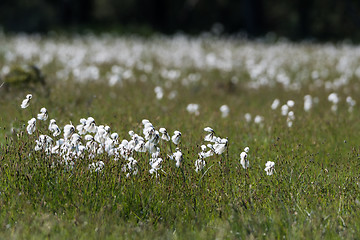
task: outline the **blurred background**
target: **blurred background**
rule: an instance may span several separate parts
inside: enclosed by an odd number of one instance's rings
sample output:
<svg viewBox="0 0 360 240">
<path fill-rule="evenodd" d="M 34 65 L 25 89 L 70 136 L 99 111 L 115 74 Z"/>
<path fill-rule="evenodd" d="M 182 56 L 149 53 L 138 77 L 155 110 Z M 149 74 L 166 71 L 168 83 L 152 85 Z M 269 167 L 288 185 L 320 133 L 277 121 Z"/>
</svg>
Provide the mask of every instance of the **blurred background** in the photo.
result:
<svg viewBox="0 0 360 240">
<path fill-rule="evenodd" d="M 174 34 L 180 32 L 191 34 L 197 34 L 210 31 L 216 34 L 239 34 L 249 37 L 260 37 L 266 35 L 286 37 L 292 40 L 301 40 L 305 39 L 321 41 L 326 41 L 347 39 L 358 42 L 360 38 L 360 0 L 274 0 L 270 1 L 260 0 L 0 0 L 0 27 L 7 32 L 46 33 L 50 31 L 65 32 L 84 32 L 91 31 L 97 33 L 105 32 L 128 33 L 134 33 L 144 35 L 150 35 L 154 33 Z"/>
</svg>

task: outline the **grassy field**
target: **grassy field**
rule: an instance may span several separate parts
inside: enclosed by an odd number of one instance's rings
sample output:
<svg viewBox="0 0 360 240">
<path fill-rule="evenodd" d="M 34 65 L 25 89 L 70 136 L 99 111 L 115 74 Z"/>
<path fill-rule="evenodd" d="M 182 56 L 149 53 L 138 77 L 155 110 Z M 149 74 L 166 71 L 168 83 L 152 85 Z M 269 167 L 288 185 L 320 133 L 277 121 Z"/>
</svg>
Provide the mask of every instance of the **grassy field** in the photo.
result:
<svg viewBox="0 0 360 240">
<path fill-rule="evenodd" d="M 265 40 L 254 42 L 230 38 L 224 39 L 207 36 L 192 38 L 181 36 L 144 39 L 134 37 L 96 36 L 52 37 L 0 35 L 0 75 L 4 82 L 16 66 L 37 65 L 45 76 L 46 86 L 36 83 L 16 85 L 7 83 L 0 89 L 0 239 L 283 239 L 355 239 L 360 235 L 359 108 L 360 48 L 348 44 L 270 43 Z M 94 117 L 98 133 L 100 125 L 109 126 L 108 135 L 95 141 L 96 152 L 87 147 L 88 140 L 76 130 L 62 145 L 64 152 L 52 149 L 60 138 L 64 138 L 64 125 L 71 124 L 76 128 L 82 118 Z M 147 149 L 141 152 L 123 140 L 131 141 L 130 130 L 155 146 L 155 156 Z M 176 130 L 181 132 L 181 141 L 177 145 L 171 141 L 154 140 L 158 131 L 147 137 L 143 133 L 150 129 L 157 131 L 165 127 L 171 138 Z M 30 135 L 27 130 L 29 119 L 37 117 L 42 107 L 47 108 L 48 120 L 36 120 L 36 130 Z M 203 157 L 206 166 L 195 171 L 202 144 L 213 156 Z M 47 146 L 35 151 L 40 135 L 49 135 L 53 141 Z M 212 127 L 216 136 L 226 140 L 204 141 L 206 127 Z M 47 127 L 54 118 L 62 133 L 54 137 Z M 249 168 L 242 168 L 240 155 L 248 147 Z M 264 169 L 268 161 L 275 162 L 273 174 L 269 176 Z M 29 106 L 23 110 L 20 105 L 29 92 L 32 96 Z M 112 133 L 118 133 L 119 139 L 111 145 L 105 144 Z M 181 150 L 182 160 L 172 160 L 176 148 Z M 188 104 L 198 104 L 198 112 L 188 109 Z M 145 130 L 143 119 L 147 119 L 153 125 Z M 220 155 L 214 152 L 218 146 L 224 150 Z M 104 164 L 102 168 L 90 167 L 100 162 Z M 222 105 L 228 106 L 228 111 L 219 111 Z M 75 133 L 79 133 L 80 139 L 74 140 Z M 153 163 L 160 159 L 157 169 Z M 280 102 L 276 108 L 275 98 Z"/>
</svg>

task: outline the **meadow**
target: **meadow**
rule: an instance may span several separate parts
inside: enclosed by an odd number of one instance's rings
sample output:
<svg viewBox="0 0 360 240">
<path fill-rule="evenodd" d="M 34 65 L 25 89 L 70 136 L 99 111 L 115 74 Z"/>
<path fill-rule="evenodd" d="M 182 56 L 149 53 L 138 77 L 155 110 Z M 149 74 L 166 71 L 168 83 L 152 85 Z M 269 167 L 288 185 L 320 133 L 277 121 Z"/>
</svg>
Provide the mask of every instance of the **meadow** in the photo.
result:
<svg viewBox="0 0 360 240">
<path fill-rule="evenodd" d="M 230 37 L 224 38 L 207 34 L 197 37 L 178 35 L 172 37 L 156 36 L 147 39 L 134 36 L 92 35 L 68 36 L 0 35 L 0 78 L 4 83 L 0 89 L 0 239 L 297 239 L 355 239 L 360 235 L 359 134 L 360 47 L 346 42 L 337 44 L 295 43 L 265 39 L 253 41 Z M 36 65 L 43 73 L 46 85 L 35 82 L 18 86 L 5 82 L 16 66 L 27 72 L 30 65 Z"/>
</svg>

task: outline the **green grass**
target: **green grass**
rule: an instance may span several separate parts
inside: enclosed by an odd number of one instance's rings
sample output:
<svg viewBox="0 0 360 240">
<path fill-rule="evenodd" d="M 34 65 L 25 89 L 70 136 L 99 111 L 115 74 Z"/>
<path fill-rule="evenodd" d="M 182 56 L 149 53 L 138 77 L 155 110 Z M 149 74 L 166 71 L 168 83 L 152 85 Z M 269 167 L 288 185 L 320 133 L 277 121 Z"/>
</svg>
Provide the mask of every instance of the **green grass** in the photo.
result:
<svg viewBox="0 0 360 240">
<path fill-rule="evenodd" d="M 156 85 L 165 83 L 144 82 L 126 83 L 121 87 L 110 87 L 101 80 L 83 84 L 72 81 L 49 81 L 51 93 L 48 97 L 39 90 L 17 89 L 2 93 L 4 97 L 0 99 L 0 207 L 0 238 L 7 239 L 187 239 L 318 239 L 357 238 L 360 233 L 359 157 L 360 127 L 358 120 L 360 113 L 357 107 L 349 114 L 345 101 L 341 102 L 337 113 L 331 112 L 327 97 L 330 92 L 321 88 L 309 90 L 306 86 L 299 90 L 285 90 L 281 88 L 246 88 L 247 77 L 243 74 L 237 86 L 230 89 L 220 84 L 227 84 L 227 76 L 216 72 L 200 72 L 207 83 L 205 87 L 202 83 L 184 86 L 177 82 L 171 87 L 179 92 L 174 100 L 162 99 L 157 101 L 153 90 Z M 177 169 L 174 162 L 167 158 L 171 151 L 165 143 L 160 143 L 164 172 L 157 178 L 149 174 L 149 153 L 135 153 L 134 157 L 138 162 L 139 174 L 128 179 L 121 170 L 126 160 L 116 161 L 104 154 L 92 159 L 86 157 L 75 161 L 74 168 L 70 169 L 58 162 L 55 156 L 48 156 L 43 152 L 34 152 L 36 134 L 47 133 L 48 120 L 41 123 L 35 135 L 28 135 L 24 126 L 31 117 L 35 117 L 41 107 L 47 107 L 50 119 L 54 117 L 61 128 L 71 122 L 76 126 L 82 117 L 94 117 L 98 125 L 102 124 L 111 126 L 111 131 L 119 133 L 120 139 L 129 139 L 128 130 L 142 134 L 142 119 L 149 119 L 157 129 L 164 126 L 172 136 L 174 129 L 182 132 L 181 148 L 184 155 L 182 167 Z M 220 156 L 216 155 L 206 159 L 206 168 L 196 174 L 194 164 L 205 134 L 203 127 L 211 126 L 218 135 L 229 139 L 228 151 Z M 270 105 L 278 97 L 283 105 L 289 98 L 295 101 L 294 111 L 296 117 L 293 128 L 286 127 L 286 117 L 281 116 L 280 110 L 271 110 Z M 303 112 L 303 96 L 309 93 L 319 98 L 319 103 L 309 112 Z M 337 91 L 343 100 L 349 94 L 359 102 L 356 89 L 357 83 L 352 82 Z M 243 115 L 247 112 L 264 116 L 263 126 L 245 122 Z M 239 155 L 246 146 L 250 146 L 249 158 L 250 168 L 245 171 L 240 164 Z M 88 164 L 100 160 L 105 162 L 104 170 L 96 173 L 88 170 Z M 199 103 L 201 115 L 195 116 L 185 112 L 188 103 Z M 29 91 L 34 93 L 30 108 L 20 109 L 21 101 Z M 267 176 L 264 170 L 266 161 L 274 161 L 276 172 L 271 176 Z M 218 108 L 225 103 L 230 107 L 229 118 L 222 118 Z M 155 79 L 160 68 L 156 68 L 149 76 Z M 48 79 L 54 78 L 54 74 L 48 71 Z M 10 131 L 11 127 L 16 128 L 16 134 Z"/>
</svg>

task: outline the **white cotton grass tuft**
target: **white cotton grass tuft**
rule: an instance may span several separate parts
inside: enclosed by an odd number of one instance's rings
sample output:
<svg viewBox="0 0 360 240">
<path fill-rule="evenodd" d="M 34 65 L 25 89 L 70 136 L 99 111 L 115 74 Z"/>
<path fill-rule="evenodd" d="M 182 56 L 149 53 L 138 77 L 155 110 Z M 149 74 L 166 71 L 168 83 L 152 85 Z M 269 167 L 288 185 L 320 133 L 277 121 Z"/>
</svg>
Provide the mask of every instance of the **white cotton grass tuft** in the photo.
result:
<svg viewBox="0 0 360 240">
<path fill-rule="evenodd" d="M 338 108 L 338 105 L 337 104 L 339 103 L 340 99 L 337 94 L 338 93 L 331 93 L 330 95 L 329 93 L 328 100 L 331 104 L 332 102 L 331 111 L 336 112 Z"/>
<path fill-rule="evenodd" d="M 213 129 L 209 127 L 205 127 L 207 128 L 204 128 L 204 131 L 208 132 L 210 134 L 208 134 L 204 137 L 204 141 L 207 141 L 212 142 L 214 138 L 215 134 L 214 136 L 215 133 Z"/>
<path fill-rule="evenodd" d="M 37 119 L 33 118 L 29 120 L 28 122 L 27 131 L 29 135 L 30 133 L 30 135 L 34 133 L 36 129 L 36 120 Z"/>
<path fill-rule="evenodd" d="M 274 110 L 276 110 L 280 104 L 280 100 L 279 99 L 275 99 L 271 105 L 271 109 Z"/>
<path fill-rule="evenodd" d="M 281 115 L 283 116 L 287 116 L 287 115 L 289 111 L 289 106 L 287 104 L 283 104 L 285 105 L 282 105 L 281 110 Z"/>
<path fill-rule="evenodd" d="M 164 128 L 160 128 L 159 131 L 162 135 L 161 138 L 162 139 L 166 141 L 170 141 L 170 137 L 166 129 Z"/>
<path fill-rule="evenodd" d="M 249 161 L 247 157 L 249 151 L 249 147 L 246 147 L 242 153 L 241 151 L 240 158 L 240 163 L 244 169 L 250 168 L 249 167 Z"/>
<path fill-rule="evenodd" d="M 76 129 L 80 135 L 85 135 L 87 132 L 85 128 L 86 122 L 87 120 L 85 118 L 81 118 L 80 120 L 80 124 L 76 126 Z"/>
<path fill-rule="evenodd" d="M 304 98 L 304 111 L 309 112 L 311 109 L 313 105 L 313 99 L 311 95 L 305 95 Z"/>
<path fill-rule="evenodd" d="M 267 161 L 266 165 L 265 163 L 265 167 L 264 171 L 265 171 L 267 175 L 272 175 L 274 173 L 275 169 L 275 163 L 271 161 Z"/>
<path fill-rule="evenodd" d="M 174 134 L 171 138 L 172 142 L 176 145 L 178 145 L 181 139 L 181 134 L 182 136 L 181 132 L 176 130 L 175 132 L 174 130 Z"/>
<path fill-rule="evenodd" d="M 224 138 L 222 139 L 221 139 L 216 142 L 212 145 L 213 150 L 215 154 L 220 155 L 226 151 L 228 144 L 228 140 Z"/>
<path fill-rule="evenodd" d="M 21 105 L 21 109 L 22 108 L 24 109 L 28 107 L 32 98 L 32 94 L 27 94 L 26 98 L 22 101 Z"/>
<path fill-rule="evenodd" d="M 175 164 L 177 168 L 179 168 L 183 160 L 183 155 L 180 149 L 177 148 L 173 154 L 171 158 L 176 161 L 176 164 Z"/>
<path fill-rule="evenodd" d="M 254 123 L 260 125 L 263 123 L 264 119 L 264 117 L 259 115 L 256 115 L 254 119 Z"/>
<path fill-rule="evenodd" d="M 98 162 L 90 164 L 89 165 L 88 169 L 89 167 L 89 171 L 90 170 L 94 172 L 101 172 L 104 168 L 105 165 L 103 161 L 98 161 Z"/>
<path fill-rule="evenodd" d="M 202 158 L 200 158 L 196 160 L 195 163 L 195 171 L 198 172 L 203 170 L 206 165 L 205 159 L 204 161 Z"/>
<path fill-rule="evenodd" d="M 43 107 L 43 109 L 42 107 L 39 114 L 37 114 L 37 119 L 39 120 L 46 121 L 48 118 L 48 114 L 47 109 Z"/>
<path fill-rule="evenodd" d="M 252 119 L 252 117 L 250 113 L 245 113 L 244 116 L 246 122 L 250 123 Z"/>
<path fill-rule="evenodd" d="M 87 131 L 85 132 L 92 133 L 96 133 L 97 131 L 97 126 L 96 126 L 94 118 L 90 117 L 88 117 L 88 119 L 86 121 L 84 128 Z"/>
<path fill-rule="evenodd" d="M 287 104 L 289 108 L 290 108 L 294 107 L 295 103 L 293 100 L 288 100 L 286 104 Z"/>
<path fill-rule="evenodd" d="M 293 111 L 291 111 L 288 113 L 287 120 L 287 125 L 290 129 L 292 127 L 293 123 L 294 119 L 295 121 L 295 116 Z"/>
<path fill-rule="evenodd" d="M 230 112 L 230 108 L 226 105 L 222 105 L 220 108 L 220 110 L 222 118 L 224 118 L 228 117 L 228 116 Z"/>
<path fill-rule="evenodd" d="M 164 92 L 162 88 L 163 87 L 157 86 L 154 88 L 155 95 L 156 93 L 156 98 L 159 100 L 163 98 L 164 94 Z"/>
<path fill-rule="evenodd" d="M 59 134 L 60 136 L 61 131 L 57 124 L 56 125 L 56 121 L 55 119 L 51 119 L 49 125 L 50 126 L 48 128 L 50 132 L 52 132 L 54 137 L 58 136 Z"/>
<path fill-rule="evenodd" d="M 70 138 L 73 133 L 75 133 L 75 128 L 71 123 L 64 126 L 64 139 L 66 140 Z"/>
<path fill-rule="evenodd" d="M 187 105 L 186 110 L 191 114 L 193 114 L 197 116 L 200 114 L 199 109 L 199 104 L 191 103 Z"/>
<path fill-rule="evenodd" d="M 356 101 L 350 96 L 349 95 L 346 99 L 346 101 L 349 107 L 348 110 L 350 112 L 352 112 L 355 105 L 356 105 Z"/>
</svg>

